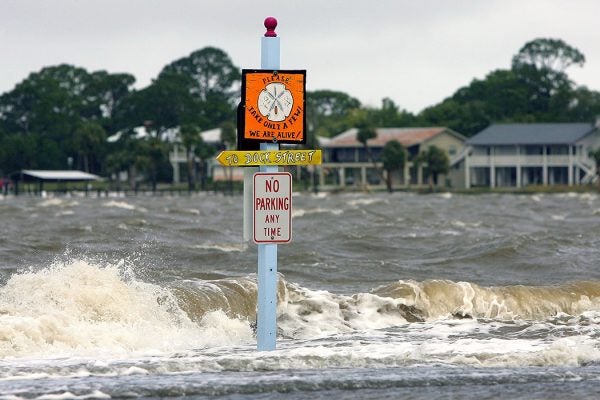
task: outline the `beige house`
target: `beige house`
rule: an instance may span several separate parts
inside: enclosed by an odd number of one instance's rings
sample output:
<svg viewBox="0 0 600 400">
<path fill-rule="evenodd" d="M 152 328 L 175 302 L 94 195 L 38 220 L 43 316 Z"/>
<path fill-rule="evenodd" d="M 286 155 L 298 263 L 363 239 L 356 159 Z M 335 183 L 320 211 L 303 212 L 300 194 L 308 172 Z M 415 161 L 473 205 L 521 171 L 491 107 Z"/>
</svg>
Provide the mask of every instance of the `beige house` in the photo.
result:
<svg viewBox="0 0 600 400">
<path fill-rule="evenodd" d="M 377 136 L 367 142 L 373 158 L 375 165 L 371 162 L 363 145 L 357 138 L 358 128 L 352 128 L 332 138 L 327 143 L 321 143 L 323 154 L 323 161 L 319 173 L 319 181 L 322 189 L 352 187 L 358 188 L 371 187 L 384 187 L 386 183 L 382 180 L 378 170 L 382 170 L 381 154 L 386 143 L 395 140 L 402 144 L 408 152 L 408 160 L 402 173 L 392 177 L 395 186 L 419 186 L 427 183 L 427 178 L 424 174 L 423 165 L 413 165 L 412 159 L 421 152 L 425 151 L 431 146 L 435 146 L 445 151 L 452 163 L 454 159 L 462 155 L 466 138 L 451 129 L 443 127 L 427 127 L 423 128 L 376 128 Z M 437 185 L 441 186 L 464 187 L 464 172 L 459 170 L 460 163 L 458 167 L 452 169 L 447 176 L 438 177 Z"/>
</svg>

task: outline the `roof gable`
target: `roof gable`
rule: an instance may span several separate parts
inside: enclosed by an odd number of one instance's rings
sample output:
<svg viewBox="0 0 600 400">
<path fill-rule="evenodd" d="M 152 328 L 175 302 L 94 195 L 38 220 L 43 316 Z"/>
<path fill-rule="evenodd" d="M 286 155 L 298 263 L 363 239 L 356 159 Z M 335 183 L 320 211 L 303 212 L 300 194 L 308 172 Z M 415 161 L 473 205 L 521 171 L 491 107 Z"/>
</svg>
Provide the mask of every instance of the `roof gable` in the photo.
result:
<svg viewBox="0 0 600 400">
<path fill-rule="evenodd" d="M 563 144 L 572 144 L 586 136 L 595 129 L 593 125 L 589 123 L 531 123 L 529 124 L 493 124 L 477 134 L 468 140 L 466 144 L 473 145 L 540 145 Z"/>
</svg>

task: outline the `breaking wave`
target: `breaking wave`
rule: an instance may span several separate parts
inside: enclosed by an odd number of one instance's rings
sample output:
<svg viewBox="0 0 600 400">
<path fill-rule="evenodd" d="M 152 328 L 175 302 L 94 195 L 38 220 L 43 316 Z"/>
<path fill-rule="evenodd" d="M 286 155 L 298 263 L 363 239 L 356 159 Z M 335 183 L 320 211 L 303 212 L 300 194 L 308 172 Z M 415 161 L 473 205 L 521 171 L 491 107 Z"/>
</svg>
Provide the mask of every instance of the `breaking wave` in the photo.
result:
<svg viewBox="0 0 600 400">
<path fill-rule="evenodd" d="M 123 263 L 102 267 L 86 261 L 75 260 L 66 263 L 58 262 L 47 268 L 34 272 L 23 272 L 12 276 L 0 290 L 0 357 L 15 356 L 36 357 L 70 355 L 103 355 L 128 354 L 132 352 L 170 352 L 184 349 L 238 343 L 252 339 L 251 326 L 245 321 L 229 318 L 220 309 L 205 313 L 199 321 L 192 321 L 179 305 L 177 300 L 171 291 L 160 286 L 136 280 Z"/>
<path fill-rule="evenodd" d="M 54 357 L 64 355 L 111 355 L 160 352 L 175 352 L 180 350 L 252 343 L 256 304 L 256 276 L 211 280 L 183 280 L 161 285 L 139 281 L 126 262 L 107 265 L 81 260 L 71 260 L 66 262 L 57 262 L 39 271 L 25 271 L 12 275 L 0 290 L 0 357 Z M 370 293 L 345 295 L 310 289 L 288 282 L 282 276 L 278 288 L 278 327 L 280 337 L 293 339 L 314 338 L 359 331 L 369 331 L 414 323 L 471 319 L 511 321 L 520 320 L 547 320 L 565 315 L 576 316 L 600 311 L 600 281 L 584 281 L 545 287 L 520 286 L 484 287 L 473 283 L 436 280 L 418 281 L 399 281 L 373 289 Z"/>
</svg>

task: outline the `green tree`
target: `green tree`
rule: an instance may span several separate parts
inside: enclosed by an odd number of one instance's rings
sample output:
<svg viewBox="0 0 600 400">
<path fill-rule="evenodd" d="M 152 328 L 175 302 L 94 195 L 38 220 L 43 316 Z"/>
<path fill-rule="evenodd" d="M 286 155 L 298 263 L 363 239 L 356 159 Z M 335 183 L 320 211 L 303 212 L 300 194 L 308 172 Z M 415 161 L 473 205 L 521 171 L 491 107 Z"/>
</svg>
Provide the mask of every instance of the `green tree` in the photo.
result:
<svg viewBox="0 0 600 400">
<path fill-rule="evenodd" d="M 573 96 L 570 104 L 567 110 L 568 114 L 567 120 L 571 121 L 593 121 L 600 113 L 600 92 L 591 90 L 584 86 L 580 86 L 573 91 Z"/>
<path fill-rule="evenodd" d="M 235 148 L 237 139 L 236 128 L 234 124 L 230 121 L 227 121 L 221 124 L 221 138 L 222 146 L 226 149 L 231 149 Z M 229 191 L 232 195 L 233 191 L 233 168 L 226 168 L 226 171 Z"/>
<path fill-rule="evenodd" d="M 382 155 L 382 159 L 383 167 L 387 172 L 386 182 L 387 188 L 390 193 L 393 191 L 392 184 L 393 172 L 397 171 L 403 173 L 407 157 L 407 153 L 402 144 L 395 140 L 393 140 L 386 143 L 383 148 Z"/>
<path fill-rule="evenodd" d="M 223 146 L 227 149 L 234 149 L 236 145 L 237 137 L 236 131 L 236 127 L 234 123 L 230 121 L 225 121 L 220 125 L 221 131 L 221 141 Z"/>
<path fill-rule="evenodd" d="M 113 120 L 116 111 L 124 100 L 130 95 L 135 79 L 131 74 L 124 73 L 110 74 L 105 71 L 97 71 L 90 74 L 88 83 L 83 93 L 84 101 L 84 109 L 82 112 L 82 116 L 101 120 L 103 128 L 110 132 L 117 130 Z"/>
<path fill-rule="evenodd" d="M 18 171 L 22 169 L 34 168 L 38 168 L 37 159 L 37 139 L 30 135 L 26 135 L 12 134 L 10 135 L 6 135 L 0 142 L 0 167 L 6 174 Z"/>
<path fill-rule="evenodd" d="M 116 178 L 117 184 L 117 190 L 120 190 L 120 181 L 119 176 L 120 172 L 127 170 L 129 168 L 131 156 L 126 150 L 122 149 L 113 151 L 108 154 L 105 160 L 105 170 L 107 173 L 109 179 L 112 183 L 113 177 Z"/>
<path fill-rule="evenodd" d="M 569 107 L 573 94 L 573 84 L 566 73 L 566 69 L 573 65 L 583 66 L 586 57 L 577 49 L 558 39 L 538 38 L 525 44 L 513 58 L 511 68 L 519 77 L 523 86 L 527 89 L 528 100 L 533 110 L 532 111 L 546 121 L 560 121 L 568 119 L 565 112 Z"/>
<path fill-rule="evenodd" d="M 330 137 L 352 127 L 352 114 L 361 107 L 361 103 L 355 98 L 343 92 L 330 90 L 318 90 L 306 93 L 307 123 L 307 147 L 312 148 L 316 148 L 318 136 L 326 137 Z"/>
<path fill-rule="evenodd" d="M 356 124 L 357 132 L 357 139 L 363 146 L 368 154 L 370 154 L 370 149 L 368 145 L 368 141 L 376 138 L 377 136 L 376 128 L 373 125 L 366 117 L 363 117 L 358 120 Z M 372 160 L 372 156 L 369 156 L 369 159 Z"/>
<path fill-rule="evenodd" d="M 131 94 L 121 102 L 115 112 L 115 126 L 119 129 L 130 129 L 142 125 L 151 120 L 154 128 L 159 132 L 185 124 L 197 125 L 201 123 L 200 103 L 190 93 L 189 87 L 193 82 L 190 77 L 171 73 L 164 73 L 147 87 Z"/>
<path fill-rule="evenodd" d="M 133 81 L 133 76 L 126 74 L 109 74 L 103 71 L 91 73 L 82 68 L 64 64 L 44 68 L 37 72 L 32 73 L 12 90 L 0 95 L 0 131 L 13 135 L 27 136 L 31 139 L 20 141 L 24 146 L 26 141 L 43 150 L 35 157 L 34 163 L 41 169 L 66 168 L 68 157 L 85 156 L 74 146 L 81 141 L 76 136 L 82 124 L 93 122 L 103 126 L 110 126 L 111 106 L 119 102 L 125 95 Z M 19 166 L 13 165 L 17 170 L 27 166 L 23 164 Z M 99 154 L 94 156 L 99 164 L 101 158 Z M 87 152 L 85 158 L 89 158 L 92 154 Z M 18 159 L 13 157 L 11 163 Z"/>
<path fill-rule="evenodd" d="M 29 134 L 29 133 L 42 134 L 53 139 L 63 139 L 65 134 L 72 132 L 73 128 L 80 122 L 80 113 L 82 109 L 81 95 L 84 90 L 89 75 L 84 69 L 66 65 L 61 65 L 53 67 L 46 67 L 39 72 L 30 74 L 28 78 L 16 85 L 15 89 L 0 96 L 0 120 L 6 132 Z"/>
<path fill-rule="evenodd" d="M 539 70 L 546 70 L 550 71 L 563 72 L 572 65 L 584 66 L 586 56 L 577 49 L 569 45 L 561 39 L 539 38 L 526 43 L 512 59 L 512 64 L 513 68 L 518 68 L 524 66 L 532 66 Z"/>
<path fill-rule="evenodd" d="M 151 166 L 150 151 L 147 139 L 139 139 L 135 137 L 132 131 L 126 131 L 117 142 L 112 144 L 112 148 L 106 158 L 106 171 L 110 174 L 118 174 L 123 171 L 127 172 L 130 188 L 137 191 L 138 185 L 138 179 L 141 172 L 148 171 Z"/>
<path fill-rule="evenodd" d="M 168 145 L 156 136 L 149 136 L 138 141 L 136 162 L 138 168 L 141 168 L 145 173 L 151 185 L 152 191 L 155 192 L 156 190 L 158 179 L 158 174 L 161 164 L 168 160 Z"/>
<path fill-rule="evenodd" d="M 364 147 L 367 158 L 372 164 L 373 168 L 382 180 L 385 180 L 382 170 L 378 165 L 373 155 L 372 150 L 368 143 L 370 139 L 371 140 L 377 138 L 377 133 L 376 129 L 372 123 L 369 119 L 368 114 L 363 110 L 359 110 L 362 112 L 355 114 L 356 120 L 357 135 L 357 139 Z"/>
<path fill-rule="evenodd" d="M 445 151 L 434 145 L 431 145 L 426 151 L 421 154 L 423 163 L 425 164 L 425 172 L 428 177 L 428 182 L 431 189 L 435 186 L 433 185 L 438 183 L 438 178 L 440 174 L 447 174 L 449 170 L 449 165 L 450 163 L 449 158 Z"/>
<path fill-rule="evenodd" d="M 165 66 L 159 75 L 159 80 L 166 75 L 173 75 L 183 77 L 186 82 L 188 93 L 192 95 L 200 105 L 199 114 L 202 119 L 200 123 L 204 126 L 218 126 L 223 122 L 231 118 L 234 113 L 235 103 L 239 95 L 239 87 L 241 79 L 240 69 L 234 65 L 230 58 L 223 50 L 212 47 L 206 47 L 192 53 L 188 56 L 175 61 Z"/>
<path fill-rule="evenodd" d="M 92 168 L 94 159 L 98 162 L 103 155 L 106 142 L 106 134 L 103 128 L 96 122 L 82 122 L 76 129 L 73 138 L 73 143 L 74 149 L 80 157 L 80 161 L 78 164 L 82 167 L 85 172 L 98 172 L 101 168 Z"/>
<path fill-rule="evenodd" d="M 186 154 L 186 158 L 188 177 L 188 190 L 195 190 L 197 179 L 196 171 L 197 171 L 195 156 L 195 149 L 203 144 L 203 143 L 200 133 L 200 128 L 194 125 L 189 124 L 185 124 L 180 127 L 180 136 L 181 142 L 184 147 Z"/>
<path fill-rule="evenodd" d="M 383 98 L 382 101 L 381 108 L 367 108 L 368 118 L 373 124 L 379 127 L 393 127 L 412 126 L 416 125 L 417 121 L 415 116 L 405 110 L 401 110 L 391 98 Z"/>
<path fill-rule="evenodd" d="M 537 39 L 527 43 L 513 58 L 511 70 L 493 70 L 483 80 L 475 79 L 468 85 L 457 90 L 453 95 L 442 102 L 425 109 L 419 115 L 422 124 L 445 126 L 469 136 L 479 132 L 493 122 L 532 122 L 591 121 L 600 109 L 599 94 L 583 88 L 575 88 L 573 83 L 566 74 L 566 70 L 573 65 L 583 65 L 585 58 L 582 53 L 561 40 L 551 39 Z"/>
</svg>

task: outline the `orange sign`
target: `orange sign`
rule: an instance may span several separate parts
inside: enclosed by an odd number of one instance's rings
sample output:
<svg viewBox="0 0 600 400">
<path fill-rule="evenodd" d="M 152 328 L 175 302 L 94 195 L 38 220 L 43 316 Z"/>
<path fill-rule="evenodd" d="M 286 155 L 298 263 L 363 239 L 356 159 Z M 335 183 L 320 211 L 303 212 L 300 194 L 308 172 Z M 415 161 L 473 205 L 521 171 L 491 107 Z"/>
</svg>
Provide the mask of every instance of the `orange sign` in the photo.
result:
<svg viewBox="0 0 600 400">
<path fill-rule="evenodd" d="M 293 143 L 306 143 L 305 120 L 305 79 L 306 71 L 275 70 L 242 70 L 242 98 L 244 109 L 243 123 L 244 127 L 244 139 L 266 142 Z"/>
</svg>

